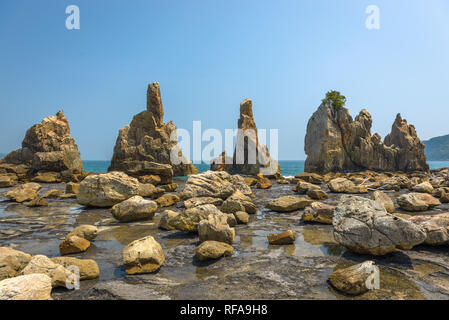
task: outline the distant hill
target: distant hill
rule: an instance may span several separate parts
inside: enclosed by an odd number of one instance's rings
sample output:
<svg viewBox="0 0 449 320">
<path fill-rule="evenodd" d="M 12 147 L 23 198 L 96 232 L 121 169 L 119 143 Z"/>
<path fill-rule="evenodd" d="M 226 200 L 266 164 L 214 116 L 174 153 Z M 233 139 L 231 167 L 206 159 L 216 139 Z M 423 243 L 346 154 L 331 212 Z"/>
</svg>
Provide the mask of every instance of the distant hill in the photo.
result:
<svg viewBox="0 0 449 320">
<path fill-rule="evenodd" d="M 428 161 L 449 161 L 449 135 L 445 135 L 447 136 L 436 137 L 426 141 L 422 141 L 425 145 L 425 153 Z"/>
</svg>

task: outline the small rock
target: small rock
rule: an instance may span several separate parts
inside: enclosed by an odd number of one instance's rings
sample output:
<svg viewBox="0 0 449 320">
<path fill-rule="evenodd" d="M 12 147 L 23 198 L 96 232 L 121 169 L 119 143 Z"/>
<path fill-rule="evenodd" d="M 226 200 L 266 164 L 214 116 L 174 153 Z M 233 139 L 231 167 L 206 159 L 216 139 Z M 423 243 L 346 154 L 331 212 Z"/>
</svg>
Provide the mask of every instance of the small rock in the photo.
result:
<svg viewBox="0 0 449 320">
<path fill-rule="evenodd" d="M 235 213 L 234 214 L 236 219 L 239 224 L 248 224 L 249 220 L 249 214 L 243 211 L 239 211 Z"/>
<path fill-rule="evenodd" d="M 302 197 L 288 196 L 285 196 L 278 198 L 271 201 L 266 205 L 267 208 L 273 211 L 280 212 L 289 212 L 294 211 L 305 208 L 306 206 L 310 205 L 315 201 L 310 199 Z"/>
<path fill-rule="evenodd" d="M 173 205 L 180 201 L 180 199 L 177 195 L 173 194 L 165 194 L 163 195 L 157 199 L 156 198 L 156 202 L 159 206 L 160 207 L 168 207 Z"/>
<path fill-rule="evenodd" d="M 90 241 L 94 240 L 98 234 L 98 229 L 96 226 L 90 225 L 80 225 L 73 230 L 68 234 L 67 238 L 73 236 L 77 236 L 81 238 L 83 238 Z"/>
<path fill-rule="evenodd" d="M 14 173 L 6 173 L 4 174 L 0 174 L 0 188 L 5 188 L 15 186 L 18 182 L 18 178 L 16 174 Z"/>
<path fill-rule="evenodd" d="M 51 278 L 51 283 L 52 287 L 65 287 L 68 273 L 66 269 L 61 265 L 57 264 L 52 261 L 47 257 L 43 255 L 35 255 L 30 261 L 27 266 L 23 269 L 21 273 L 22 275 L 35 274 L 45 274 Z"/>
<path fill-rule="evenodd" d="M 83 238 L 76 236 L 70 236 L 60 243 L 59 247 L 61 255 L 65 255 L 74 253 L 78 253 L 86 251 L 90 246 L 90 242 L 87 240 Z"/>
<path fill-rule="evenodd" d="M 165 210 L 162 214 L 160 220 L 158 228 L 165 230 L 175 230 L 175 228 L 171 225 L 170 221 L 171 219 L 176 217 L 180 213 L 170 210 Z"/>
<path fill-rule="evenodd" d="M 307 196 L 308 196 L 312 199 L 319 200 L 323 200 L 328 199 L 328 195 L 323 190 L 319 189 L 310 189 L 312 190 L 307 191 Z"/>
<path fill-rule="evenodd" d="M 199 260 L 202 261 L 217 259 L 223 256 L 228 257 L 234 255 L 234 250 L 232 246 L 226 243 L 215 241 L 210 240 L 202 243 L 196 248 L 196 255 Z"/>
<path fill-rule="evenodd" d="M 70 257 L 56 257 L 51 259 L 54 263 L 62 265 L 65 269 L 73 266 L 78 267 L 80 276 L 80 280 L 89 280 L 99 278 L 100 272 L 98 265 L 94 260 L 88 259 L 81 259 Z"/>
<path fill-rule="evenodd" d="M 319 202 L 313 202 L 310 206 L 306 207 L 303 216 L 303 220 L 309 222 L 315 222 L 325 224 L 332 224 L 333 217 L 334 213 L 336 207 Z"/>
<path fill-rule="evenodd" d="M 295 235 L 293 231 L 292 230 L 288 230 L 281 233 L 274 234 L 270 234 L 267 236 L 268 240 L 271 245 L 282 245 L 293 244 L 295 240 Z"/>
<path fill-rule="evenodd" d="M 426 193 L 408 193 L 410 194 L 405 194 L 398 197 L 397 200 L 398 205 L 404 210 L 414 212 L 427 210 L 431 207 L 440 205 L 441 203 L 439 200 L 430 195 Z"/>
<path fill-rule="evenodd" d="M 36 198 L 41 190 L 41 186 L 37 183 L 24 183 L 26 184 L 19 185 L 4 193 L 4 196 L 19 203 L 25 202 L 26 201 L 30 201 Z"/>
<path fill-rule="evenodd" d="M 432 185 L 428 182 L 424 182 L 419 184 L 418 184 L 412 187 L 412 191 L 422 193 L 427 193 L 431 194 L 435 192 L 435 191 Z"/>
<path fill-rule="evenodd" d="M 65 193 L 68 194 L 74 194 L 76 195 L 79 191 L 80 185 L 79 183 L 69 182 L 66 185 Z"/>
<path fill-rule="evenodd" d="M 272 185 L 269 179 L 265 177 L 260 177 L 257 182 L 256 187 L 256 188 L 261 189 L 267 189 L 272 187 Z"/>
<path fill-rule="evenodd" d="M 346 268 L 337 270 L 332 273 L 329 277 L 330 283 L 338 290 L 344 293 L 352 295 L 359 295 L 373 289 L 376 285 L 374 281 L 376 277 L 376 272 L 379 277 L 379 270 L 373 261 L 365 261 L 365 262 Z"/>
<path fill-rule="evenodd" d="M 218 207 L 222 205 L 223 204 L 223 200 L 219 198 L 207 197 L 196 197 L 184 201 L 184 205 L 186 209 L 192 208 L 195 207 L 206 204 L 212 204 Z"/>
<path fill-rule="evenodd" d="M 150 273 L 158 270 L 165 261 L 165 257 L 161 245 L 151 236 L 147 236 L 147 237 L 133 241 L 124 248 L 122 253 L 123 263 L 126 267 L 126 274 L 135 274 Z"/>
<path fill-rule="evenodd" d="M 139 186 L 139 196 L 144 197 L 158 198 L 159 197 L 164 193 L 164 190 L 160 188 L 148 183 L 144 184 L 141 183 Z"/>
<path fill-rule="evenodd" d="M 127 222 L 153 218 L 158 206 L 156 202 L 150 200 L 146 200 L 140 196 L 134 196 L 122 202 L 117 204 L 112 207 L 112 213 L 114 217 L 118 220 L 122 222 Z"/>
<path fill-rule="evenodd" d="M 222 214 L 216 215 L 210 214 L 207 220 L 203 220 L 199 222 L 198 226 L 198 230 L 199 240 L 202 242 L 209 240 L 213 240 L 227 243 L 232 245 L 234 241 L 235 235 L 235 230 L 227 224 L 227 219 L 226 215 Z"/>
<path fill-rule="evenodd" d="M 30 201 L 25 205 L 28 207 L 38 207 L 47 206 L 49 205 L 47 201 L 42 197 L 38 197 Z"/>
<path fill-rule="evenodd" d="M 371 200 L 377 201 L 385 208 L 388 213 L 394 213 L 395 211 L 395 206 L 392 200 L 388 195 L 381 191 L 375 191 L 371 196 Z"/>
</svg>

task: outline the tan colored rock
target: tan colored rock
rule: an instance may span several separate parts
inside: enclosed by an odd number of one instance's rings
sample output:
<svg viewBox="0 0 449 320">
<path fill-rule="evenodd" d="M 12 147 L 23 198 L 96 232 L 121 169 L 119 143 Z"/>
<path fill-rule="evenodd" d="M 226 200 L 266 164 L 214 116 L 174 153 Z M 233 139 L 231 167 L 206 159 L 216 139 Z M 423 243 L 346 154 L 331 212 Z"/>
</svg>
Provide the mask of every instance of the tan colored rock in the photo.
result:
<svg viewBox="0 0 449 320">
<path fill-rule="evenodd" d="M 256 183 L 256 188 L 261 189 L 268 189 L 272 187 L 271 181 L 268 178 L 264 177 L 260 177 L 258 180 L 257 185 Z"/>
<path fill-rule="evenodd" d="M 8 279 L 0 281 L 0 300 L 52 300 L 51 295 L 52 285 L 50 277 L 44 274 L 29 274 Z"/>
<path fill-rule="evenodd" d="M 38 197 L 32 200 L 27 203 L 26 204 L 27 207 L 38 207 L 47 206 L 49 205 L 47 201 L 43 198 L 45 197 Z"/>
<path fill-rule="evenodd" d="M 371 200 L 373 200 L 377 201 L 382 204 L 382 205 L 386 210 L 389 213 L 394 213 L 395 211 L 395 206 L 392 200 L 388 195 L 381 191 L 375 191 L 371 196 Z"/>
<path fill-rule="evenodd" d="M 278 198 L 271 201 L 266 205 L 267 208 L 273 211 L 280 212 L 289 212 L 294 211 L 305 208 L 305 207 L 310 205 L 315 201 L 304 197 L 287 196 L 283 196 L 283 197 Z"/>
<path fill-rule="evenodd" d="M 332 224 L 333 215 L 336 207 L 326 204 L 319 202 L 313 202 L 310 206 L 306 207 L 304 211 L 303 220 L 307 222 L 315 222 L 325 224 Z"/>
<path fill-rule="evenodd" d="M 449 193 L 447 193 L 444 191 L 441 192 L 440 201 L 442 203 L 449 203 Z"/>
<path fill-rule="evenodd" d="M 165 124 L 163 122 L 163 109 L 159 83 L 156 82 L 148 85 L 147 96 L 147 106 L 146 110 L 134 116 L 130 124 L 119 131 L 109 171 L 123 171 L 133 176 L 143 176 L 154 175 L 158 176 L 162 179 L 161 184 L 170 183 L 173 175 L 178 176 L 185 176 L 198 173 L 198 170 L 194 167 L 192 163 L 183 156 L 175 135 L 175 139 L 170 139 L 176 131 L 176 128 L 171 121 Z M 180 164 L 173 164 L 170 155 L 173 150 L 178 150 L 178 157 Z M 156 164 L 168 166 L 168 170 L 164 169 Z"/>
<path fill-rule="evenodd" d="M 31 180 L 32 182 L 43 183 L 56 183 L 61 182 L 61 177 L 60 173 L 56 172 L 38 172 Z"/>
<path fill-rule="evenodd" d="M 161 246 L 151 235 L 146 237 L 133 241 L 124 248 L 122 253 L 123 263 L 126 267 L 126 274 L 134 274 L 151 273 L 159 269 L 165 261 L 165 257 Z"/>
<path fill-rule="evenodd" d="M 160 177 L 156 175 L 147 175 L 143 176 L 139 176 L 139 181 L 143 184 L 151 184 L 155 186 L 159 184 L 161 184 L 162 180 L 161 177 Z"/>
<path fill-rule="evenodd" d="M 51 283 L 52 287 L 66 287 L 66 282 L 68 273 L 66 269 L 61 265 L 57 264 L 52 261 L 47 257 L 43 255 L 35 255 L 30 261 L 27 266 L 23 269 L 21 273 L 22 275 L 37 274 L 45 274 L 51 278 Z"/>
<path fill-rule="evenodd" d="M 180 213 L 170 210 L 165 210 L 161 215 L 160 221 L 158 226 L 160 229 L 167 230 L 175 230 L 175 229 L 171 224 L 170 220 L 176 217 Z"/>
<path fill-rule="evenodd" d="M 80 225 L 70 232 L 67 236 L 67 238 L 72 236 L 76 236 L 87 240 L 92 241 L 97 237 L 99 231 L 97 227 L 92 225 Z"/>
<path fill-rule="evenodd" d="M 158 198 L 159 197 L 164 193 L 164 190 L 163 189 L 159 187 L 155 187 L 154 185 L 150 184 L 145 184 L 141 183 L 139 186 L 139 196 L 144 197 Z"/>
<path fill-rule="evenodd" d="M 434 188 L 433 187 L 429 182 L 422 182 L 422 183 L 415 185 L 412 187 L 412 191 L 417 192 L 423 193 L 427 193 L 431 194 L 435 192 Z"/>
<path fill-rule="evenodd" d="M 41 186 L 37 183 L 26 183 L 15 187 L 8 191 L 3 194 L 6 197 L 19 203 L 25 202 L 26 201 L 30 201 L 34 199 L 38 196 L 41 189 Z"/>
<path fill-rule="evenodd" d="M 127 222 L 153 218 L 156 211 L 159 205 L 154 201 L 146 200 L 140 196 L 134 196 L 122 202 L 117 204 L 112 207 L 112 213 L 114 218 L 122 222 Z"/>
<path fill-rule="evenodd" d="M 199 240 L 202 242 L 209 240 L 211 240 L 228 243 L 228 244 L 232 245 L 234 241 L 235 237 L 235 230 L 228 225 L 227 220 L 227 216 L 224 214 L 210 214 L 208 218 L 199 222 L 198 226 L 198 230 Z"/>
<path fill-rule="evenodd" d="M 368 191 L 366 187 L 364 186 L 356 186 L 352 181 L 345 178 L 335 178 L 328 183 L 329 188 L 332 192 L 339 193 L 343 193 L 358 194 L 367 193 Z"/>
<path fill-rule="evenodd" d="M 234 213 L 234 215 L 236 219 L 238 224 L 248 224 L 249 220 L 249 214 L 243 211 L 238 211 Z"/>
<path fill-rule="evenodd" d="M 42 198 L 58 198 L 65 194 L 63 190 L 55 189 L 50 189 L 42 195 Z"/>
<path fill-rule="evenodd" d="M 77 195 L 77 202 L 82 205 L 97 207 L 111 207 L 116 204 L 128 199 L 139 194 L 139 184 L 138 180 L 129 176 L 122 172 L 110 172 L 108 173 L 90 175 L 83 180 L 80 184 L 79 191 Z"/>
<path fill-rule="evenodd" d="M 223 256 L 228 257 L 234 255 L 234 250 L 232 246 L 228 244 L 223 242 L 213 241 L 209 240 L 202 243 L 196 248 L 196 255 L 199 260 L 202 261 L 217 259 Z"/>
<path fill-rule="evenodd" d="M 294 190 L 300 194 L 308 194 L 306 193 L 310 190 L 321 190 L 320 186 L 310 183 L 302 181 L 299 181 L 295 187 Z"/>
<path fill-rule="evenodd" d="M 249 186 L 255 186 L 257 184 L 258 180 L 257 178 L 251 177 L 245 177 L 244 179 L 245 183 Z"/>
<path fill-rule="evenodd" d="M 238 224 L 235 214 L 229 213 L 227 214 L 225 214 L 227 218 L 227 222 L 230 227 L 233 227 L 237 225 Z"/>
<path fill-rule="evenodd" d="M 14 173 L 6 173 L 4 174 L 0 174 L 0 188 L 5 188 L 15 186 L 18 182 L 18 178 L 16 174 Z"/>
<path fill-rule="evenodd" d="M 50 260 L 57 264 L 61 265 L 65 268 L 68 268 L 74 266 L 79 269 L 80 280 L 90 280 L 94 279 L 99 278 L 100 272 L 98 265 L 94 260 L 90 259 L 81 259 L 70 257 L 55 257 Z"/>
<path fill-rule="evenodd" d="M 173 205 L 180 201 L 180 199 L 177 195 L 173 194 L 165 194 L 163 195 L 157 199 L 156 198 L 156 202 L 159 206 L 160 207 L 168 207 Z"/>
<path fill-rule="evenodd" d="M 229 197 L 224 201 L 220 209 L 222 212 L 229 213 L 234 213 L 238 211 L 243 211 L 248 213 L 253 214 L 257 213 L 257 208 L 250 197 L 246 196 L 239 190 L 237 190 Z"/>
<path fill-rule="evenodd" d="M 173 192 L 177 190 L 178 186 L 178 185 L 179 184 L 171 182 L 173 183 L 171 183 L 162 185 L 161 184 L 158 188 L 164 191 L 165 192 Z"/>
<path fill-rule="evenodd" d="M 79 183 L 69 182 L 66 185 L 65 193 L 68 194 L 77 194 L 79 191 L 80 185 Z"/>
<path fill-rule="evenodd" d="M 442 213 L 444 214 L 432 215 L 420 215 L 412 216 L 409 220 L 417 225 L 423 229 L 426 233 L 426 239 L 423 243 L 430 245 L 445 245 L 449 244 L 449 213 Z"/>
<path fill-rule="evenodd" d="M 346 268 L 336 270 L 329 276 L 329 280 L 332 285 L 338 290 L 346 294 L 353 295 L 359 295 L 364 293 L 376 287 L 370 280 L 375 280 L 376 275 L 379 271 L 378 267 L 376 267 L 374 261 L 365 261 L 365 262 Z"/>
<path fill-rule="evenodd" d="M 271 245 L 282 245 L 293 244 L 295 240 L 295 235 L 293 231 L 292 230 L 288 230 L 281 233 L 274 234 L 270 234 L 267 236 L 268 240 Z"/>
<path fill-rule="evenodd" d="M 188 209 L 187 209 L 169 221 L 170 225 L 176 229 L 181 231 L 192 232 L 197 232 L 199 222 L 206 219 L 211 215 L 221 215 L 223 214 L 218 208 L 211 204 L 202 205 Z"/>
<path fill-rule="evenodd" d="M 411 193 L 405 194 L 400 196 L 396 199 L 399 206 L 403 209 L 407 211 L 415 212 L 420 211 L 425 211 L 432 207 L 440 205 L 442 203 L 438 199 L 426 193 Z"/>
<path fill-rule="evenodd" d="M 76 236 L 72 236 L 68 237 L 60 243 L 59 247 L 61 255 L 65 255 L 74 253 L 78 253 L 86 251 L 90 246 L 90 241 L 87 240 L 83 238 Z"/>
<path fill-rule="evenodd" d="M 323 190 L 319 189 L 312 189 L 307 192 L 307 196 L 311 198 L 311 199 L 318 200 L 323 200 L 328 199 L 329 196 Z"/>
<path fill-rule="evenodd" d="M 299 179 L 305 182 L 311 183 L 314 184 L 320 184 L 325 181 L 324 180 L 322 176 L 316 173 L 313 173 L 305 172 L 295 176 L 295 179 Z"/>
<path fill-rule="evenodd" d="M 197 198 L 192 198 L 184 201 L 184 205 L 186 209 L 192 208 L 198 206 L 206 204 L 212 204 L 218 207 L 219 207 L 223 204 L 223 200 L 219 198 L 207 197 L 195 197 Z"/>
<path fill-rule="evenodd" d="M 23 252 L 6 247 L 0 247 L 0 280 L 2 280 L 20 275 L 21 271 L 24 269 L 31 259 L 31 255 L 24 253 Z"/>
</svg>

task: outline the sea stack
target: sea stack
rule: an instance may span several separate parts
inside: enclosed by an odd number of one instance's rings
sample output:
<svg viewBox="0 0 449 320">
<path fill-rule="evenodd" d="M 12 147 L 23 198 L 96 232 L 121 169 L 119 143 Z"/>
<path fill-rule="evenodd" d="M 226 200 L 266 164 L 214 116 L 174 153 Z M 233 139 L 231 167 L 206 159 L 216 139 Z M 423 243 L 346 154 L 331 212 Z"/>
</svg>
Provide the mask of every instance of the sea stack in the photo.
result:
<svg viewBox="0 0 449 320">
<path fill-rule="evenodd" d="M 236 146 L 232 159 L 226 156 L 225 152 L 220 156 L 212 160 L 211 165 L 211 170 L 218 171 L 225 171 L 237 174 L 253 175 L 253 176 L 261 174 L 268 177 L 272 177 L 280 175 L 280 167 L 277 161 L 270 156 L 267 145 L 259 145 L 257 129 L 254 119 L 251 99 L 245 99 L 240 104 L 240 117 L 238 121 L 238 129 L 236 142 Z"/>
<path fill-rule="evenodd" d="M 73 180 L 78 180 L 79 176 L 82 172 L 82 163 L 79 151 L 74 139 L 70 134 L 70 129 L 68 121 L 61 109 L 55 116 L 50 116 L 42 120 L 41 124 L 36 124 L 27 130 L 24 140 L 22 142 L 22 148 L 11 152 L 4 158 L 0 160 L 0 171 L 5 171 L 8 173 L 16 174 L 20 180 L 34 179 L 39 182 L 55 182 Z"/>
<path fill-rule="evenodd" d="M 189 160 L 184 157 L 178 143 L 176 132 L 176 127 L 171 121 L 165 124 L 163 122 L 163 117 L 164 113 L 160 91 L 159 83 L 157 82 L 148 85 L 146 110 L 134 116 L 130 124 L 119 130 L 119 132 L 110 166 L 108 171 L 122 171 L 132 176 L 139 178 L 147 176 L 160 176 L 162 184 L 171 183 L 173 175 L 178 176 L 184 176 L 198 173 L 198 171 Z M 175 154 L 177 162 L 173 164 L 171 154 Z"/>
<path fill-rule="evenodd" d="M 333 91 L 328 93 L 318 109 L 309 120 L 305 140 L 305 152 L 307 156 L 305 164 L 305 171 L 318 173 L 337 172 L 346 172 L 366 170 L 385 171 L 393 172 L 398 171 L 408 172 L 419 171 L 428 171 L 429 169 L 424 152 L 424 145 L 420 140 L 413 125 L 409 125 L 398 113 L 390 134 L 382 141 L 379 134 L 371 135 L 372 118 L 368 110 L 362 110 L 354 121 L 344 105 L 346 99 L 339 92 Z"/>
</svg>

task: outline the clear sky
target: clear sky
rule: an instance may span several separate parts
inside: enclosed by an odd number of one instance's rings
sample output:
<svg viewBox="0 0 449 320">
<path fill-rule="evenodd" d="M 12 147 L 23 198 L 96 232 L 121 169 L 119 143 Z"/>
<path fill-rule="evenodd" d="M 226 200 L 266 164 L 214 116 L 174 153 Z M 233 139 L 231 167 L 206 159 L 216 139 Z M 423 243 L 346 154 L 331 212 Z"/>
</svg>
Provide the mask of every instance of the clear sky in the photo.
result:
<svg viewBox="0 0 449 320">
<path fill-rule="evenodd" d="M 62 108 L 69 119 L 72 131 L 84 159 L 97 160 L 110 159 L 119 129 L 129 123 L 133 115 L 145 109 L 147 83 L 156 81 L 160 82 L 166 120 L 172 120 L 178 127 L 192 130 L 192 120 L 202 120 L 202 128 L 236 128 L 240 101 L 248 97 L 252 99 L 257 128 L 279 128 L 279 156 L 281 160 L 304 159 L 304 137 L 308 120 L 328 90 L 340 90 L 345 96 L 352 115 L 356 115 L 362 107 L 368 109 L 374 118 L 373 133 L 387 134 L 398 112 L 416 127 L 421 138 L 425 139 L 449 133 L 449 0 L 225 0 L 78 0 L 0 0 L 0 152 L 8 152 L 19 147 L 27 128 Z M 380 10 L 380 30 L 368 30 L 365 26 L 367 5 L 377 5 Z M 80 30 L 66 30 L 66 7 L 73 4 L 80 8 Z"/>
</svg>

